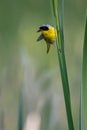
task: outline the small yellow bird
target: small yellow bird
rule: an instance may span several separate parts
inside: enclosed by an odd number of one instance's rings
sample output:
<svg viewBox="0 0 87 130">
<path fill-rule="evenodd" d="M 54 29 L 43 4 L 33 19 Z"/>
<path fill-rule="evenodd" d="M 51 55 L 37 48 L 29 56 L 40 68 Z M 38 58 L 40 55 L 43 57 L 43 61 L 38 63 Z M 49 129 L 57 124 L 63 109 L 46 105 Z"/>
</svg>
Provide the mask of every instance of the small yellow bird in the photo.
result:
<svg viewBox="0 0 87 130">
<path fill-rule="evenodd" d="M 55 43 L 57 37 L 57 33 L 56 29 L 52 26 L 48 24 L 42 24 L 44 25 L 40 26 L 38 31 L 36 32 L 41 32 L 41 34 L 38 38 L 37 41 L 39 41 L 43 39 L 46 41 L 47 47 L 47 53 L 48 53 L 50 49 L 50 45 Z"/>
</svg>

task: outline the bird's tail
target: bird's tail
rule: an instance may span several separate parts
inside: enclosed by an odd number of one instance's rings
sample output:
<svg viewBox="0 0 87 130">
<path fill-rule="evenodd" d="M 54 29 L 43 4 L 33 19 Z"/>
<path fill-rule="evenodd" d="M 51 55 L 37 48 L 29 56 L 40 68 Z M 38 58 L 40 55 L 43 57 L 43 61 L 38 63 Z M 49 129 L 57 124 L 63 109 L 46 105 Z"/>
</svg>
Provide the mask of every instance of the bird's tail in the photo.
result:
<svg viewBox="0 0 87 130">
<path fill-rule="evenodd" d="M 47 54 L 49 52 L 50 48 L 50 43 L 46 43 L 47 45 Z"/>
</svg>

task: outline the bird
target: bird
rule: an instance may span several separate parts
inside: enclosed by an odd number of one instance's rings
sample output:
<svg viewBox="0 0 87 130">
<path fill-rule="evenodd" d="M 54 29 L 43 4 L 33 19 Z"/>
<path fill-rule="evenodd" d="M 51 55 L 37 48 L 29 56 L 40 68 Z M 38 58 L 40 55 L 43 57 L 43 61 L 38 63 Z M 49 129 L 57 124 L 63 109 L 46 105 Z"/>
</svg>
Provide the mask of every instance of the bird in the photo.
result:
<svg viewBox="0 0 87 130">
<path fill-rule="evenodd" d="M 37 32 L 40 32 L 41 33 L 37 40 L 38 41 L 42 40 L 43 38 L 45 40 L 47 47 L 47 51 L 46 52 L 48 53 L 50 49 L 50 46 L 55 43 L 57 37 L 57 33 L 56 29 L 52 26 L 48 24 L 42 24 L 44 25 L 40 26 Z"/>
</svg>

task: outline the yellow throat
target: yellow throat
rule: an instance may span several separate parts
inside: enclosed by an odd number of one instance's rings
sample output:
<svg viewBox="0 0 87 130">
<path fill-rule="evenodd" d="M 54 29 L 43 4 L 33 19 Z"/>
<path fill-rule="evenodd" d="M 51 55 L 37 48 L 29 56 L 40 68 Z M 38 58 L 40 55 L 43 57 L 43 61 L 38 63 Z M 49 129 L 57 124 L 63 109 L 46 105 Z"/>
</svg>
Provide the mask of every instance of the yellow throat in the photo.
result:
<svg viewBox="0 0 87 130">
<path fill-rule="evenodd" d="M 55 28 L 54 27 L 50 27 L 52 28 L 48 28 L 50 29 L 46 31 L 45 30 L 41 30 L 41 32 L 45 40 L 51 43 L 55 42 L 57 36 L 57 32 Z"/>
</svg>

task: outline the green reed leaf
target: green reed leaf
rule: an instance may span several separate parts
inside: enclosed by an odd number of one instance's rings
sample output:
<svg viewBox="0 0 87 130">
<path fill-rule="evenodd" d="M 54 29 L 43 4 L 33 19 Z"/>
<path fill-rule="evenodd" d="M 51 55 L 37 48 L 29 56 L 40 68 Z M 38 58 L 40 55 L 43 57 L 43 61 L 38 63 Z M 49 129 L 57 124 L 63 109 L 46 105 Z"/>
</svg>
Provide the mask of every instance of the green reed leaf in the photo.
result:
<svg viewBox="0 0 87 130">
<path fill-rule="evenodd" d="M 19 111 L 18 116 L 18 130 L 23 130 L 23 99 L 22 92 L 20 92 L 19 99 L 19 109 L 18 113 Z"/>
<path fill-rule="evenodd" d="M 84 112 L 85 121 L 86 123 L 85 122 L 86 126 L 87 129 L 87 14 L 86 16 L 86 20 L 85 29 L 84 40 L 83 53 L 83 58 L 82 71 L 82 92 L 83 92 L 82 96 L 83 100 L 82 98 L 83 104 L 83 106 L 84 110 L 83 108 Z"/>
<path fill-rule="evenodd" d="M 53 10 L 55 15 L 53 16 L 55 16 L 56 26 L 57 31 L 59 31 L 59 37 L 58 35 L 56 43 L 57 47 L 57 51 L 59 63 L 61 75 L 62 82 L 63 88 L 64 97 L 66 109 L 68 124 L 68 126 L 69 130 L 74 130 L 73 120 L 71 108 L 70 92 L 69 88 L 69 84 L 67 70 L 65 55 L 64 50 L 64 35 L 63 31 L 64 32 L 63 28 L 64 18 L 64 0 L 62 0 L 62 7 L 61 12 L 62 10 L 62 15 L 59 14 L 59 9 L 57 13 L 56 9 L 57 11 L 57 0 L 53 0 L 53 4 L 54 2 L 53 7 L 54 5 Z M 59 17 L 60 16 L 62 17 Z"/>
</svg>

